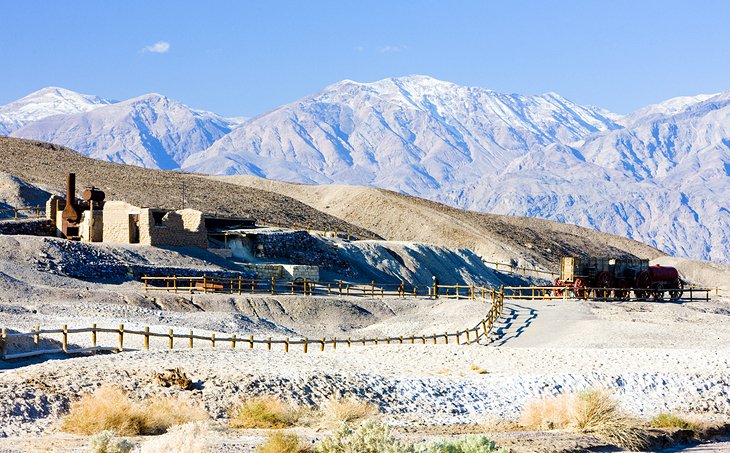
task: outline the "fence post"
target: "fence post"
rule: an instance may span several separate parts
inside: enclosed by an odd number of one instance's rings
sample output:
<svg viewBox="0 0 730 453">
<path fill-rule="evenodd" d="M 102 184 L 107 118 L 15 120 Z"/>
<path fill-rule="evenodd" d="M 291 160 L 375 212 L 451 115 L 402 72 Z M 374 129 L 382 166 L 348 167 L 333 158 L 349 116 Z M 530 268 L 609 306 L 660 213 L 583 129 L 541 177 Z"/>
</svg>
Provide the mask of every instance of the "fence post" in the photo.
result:
<svg viewBox="0 0 730 453">
<path fill-rule="evenodd" d="M 255 336 L 251 335 L 249 337 L 249 349 L 253 349 L 254 345 L 254 337 Z"/>
<path fill-rule="evenodd" d="M 483 318 L 482 321 L 481 321 L 484 333 L 483 335 L 486 337 L 488 333 L 488 331 L 485 320 Z"/>
<path fill-rule="evenodd" d="M 275 278 L 273 275 L 271 278 L 271 295 L 274 295 L 275 293 Z"/>
<path fill-rule="evenodd" d="M 374 280 L 372 280 L 371 283 L 371 298 L 374 298 Z"/>
<path fill-rule="evenodd" d="M 232 337 L 231 344 L 231 348 L 234 349 L 236 348 L 236 334 L 233 334 Z"/>
<path fill-rule="evenodd" d="M 348 337 L 347 342 L 348 348 L 351 347 L 351 339 L 352 338 Z"/>
<path fill-rule="evenodd" d="M 337 338 L 335 337 L 333 337 L 333 349 L 337 350 L 336 349 L 337 345 Z"/>
<path fill-rule="evenodd" d="M 148 290 L 148 279 L 146 275 L 143 276 L 144 284 L 144 289 L 146 293 Z"/>
<path fill-rule="evenodd" d="M 456 341 L 457 345 L 460 345 L 460 333 L 458 330 L 455 335 L 456 339 Z"/>
<path fill-rule="evenodd" d="M 338 295 L 341 296 L 342 296 L 342 280 L 339 280 L 338 285 L 338 291 L 339 291 Z"/>
<path fill-rule="evenodd" d="M 307 280 L 305 277 L 303 280 L 303 294 L 306 295 L 307 293 Z"/>
<path fill-rule="evenodd" d="M 174 273 L 173 277 L 173 281 L 174 291 L 176 294 L 178 289 L 177 277 Z"/>
<path fill-rule="evenodd" d="M 400 336 L 399 339 L 399 344 L 403 344 L 403 336 Z"/>
<path fill-rule="evenodd" d="M 144 330 L 144 348 L 145 350 L 149 350 L 149 327 L 145 327 Z"/>
<path fill-rule="evenodd" d="M 173 329 L 169 329 L 169 338 L 168 343 L 170 351 L 171 350 L 173 349 L 174 335 Z"/>
<path fill-rule="evenodd" d="M 40 336 L 39 334 L 35 334 L 34 337 L 34 349 L 36 349 L 36 351 L 39 347 Z M 35 326 L 35 329 L 34 329 L 37 333 L 40 329 L 40 326 Z M 93 332 L 92 330 L 92 334 L 93 336 Z"/>
<path fill-rule="evenodd" d="M 304 353 L 307 353 L 308 351 L 308 339 L 306 338 L 304 338 L 303 343 L 303 347 Z"/>
<path fill-rule="evenodd" d="M 288 353 L 289 351 L 289 337 L 285 338 L 284 343 L 285 352 Z"/>
<path fill-rule="evenodd" d="M 325 346 L 326 338 L 324 338 L 321 340 L 320 351 L 324 351 Z"/>
<path fill-rule="evenodd" d="M 214 348 L 215 348 L 215 333 L 212 333 L 211 336 L 211 347 Z"/>
<path fill-rule="evenodd" d="M 194 339 L 193 332 L 191 329 L 189 332 L 189 346 L 191 350 L 194 346 Z"/>
<path fill-rule="evenodd" d="M 448 344 L 448 332 L 445 332 L 444 334 L 445 344 Z"/>
<path fill-rule="evenodd" d="M 269 350 L 270 351 L 272 346 L 272 342 L 271 344 L 272 338 L 270 337 L 268 337 L 267 342 L 267 350 Z"/>
<path fill-rule="evenodd" d="M 241 295 L 242 293 L 242 277 L 239 273 L 238 278 L 238 295 Z"/>
<path fill-rule="evenodd" d="M 459 286 L 458 282 L 455 286 L 455 292 L 456 298 L 458 301 L 460 297 L 459 290 Z"/>
<path fill-rule="evenodd" d="M 120 324 L 119 329 L 118 339 L 119 343 L 119 352 L 122 352 L 123 350 L 124 325 L 122 324 Z"/>
<path fill-rule="evenodd" d="M 470 345 L 471 341 L 470 343 L 470 336 L 468 328 L 465 332 L 466 332 L 466 335 L 467 345 Z"/>
<path fill-rule="evenodd" d="M 434 344 L 437 344 L 437 336 L 434 332 L 433 337 Z"/>
<path fill-rule="evenodd" d="M 203 288 L 204 294 L 207 294 L 207 278 L 205 274 L 203 274 Z"/>
</svg>

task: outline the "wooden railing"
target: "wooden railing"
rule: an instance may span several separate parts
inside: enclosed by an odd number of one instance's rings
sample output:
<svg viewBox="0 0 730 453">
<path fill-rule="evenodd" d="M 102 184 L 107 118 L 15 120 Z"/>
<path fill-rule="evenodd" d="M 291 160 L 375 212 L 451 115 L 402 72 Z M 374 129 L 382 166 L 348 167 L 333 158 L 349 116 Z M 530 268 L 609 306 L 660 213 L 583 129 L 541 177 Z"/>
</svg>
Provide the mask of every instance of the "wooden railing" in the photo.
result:
<svg viewBox="0 0 730 453">
<path fill-rule="evenodd" d="M 373 281 L 369 283 L 352 283 L 343 281 L 321 282 L 304 279 L 297 281 L 269 279 L 265 280 L 247 279 L 240 276 L 236 278 L 219 278 L 207 276 L 174 276 L 156 277 L 145 276 L 141 277 L 145 291 L 159 291 L 191 293 L 223 293 L 234 294 L 307 295 L 379 297 L 439 297 L 460 299 L 493 298 L 494 289 L 476 285 L 414 285 L 403 282 L 392 284 L 377 283 Z"/>
<path fill-rule="evenodd" d="M 45 217 L 45 211 L 43 207 L 39 206 L 27 208 L 20 208 L 0 209 L 0 221 L 5 220 L 15 220 L 33 218 L 41 218 Z M 27 212 L 29 214 L 24 214 Z"/>
<path fill-rule="evenodd" d="M 512 274 L 516 274 L 524 276 L 532 275 L 551 279 L 551 278 L 561 275 L 558 273 L 520 266 L 513 265 L 510 263 L 504 263 L 482 260 L 482 262 L 497 271 Z"/>
<path fill-rule="evenodd" d="M 194 348 L 197 341 L 204 341 L 213 349 L 222 344 L 233 350 L 239 345 L 252 349 L 257 345 L 264 346 L 270 351 L 277 345 L 281 346 L 284 352 L 289 352 L 292 346 L 301 346 L 304 353 L 309 351 L 310 346 L 318 347 L 323 352 L 328 345 L 334 349 L 338 347 L 369 346 L 392 344 L 442 344 L 471 345 L 488 336 L 502 312 L 504 304 L 504 296 L 502 292 L 482 287 L 475 294 L 489 294 L 491 302 L 486 316 L 472 327 L 452 332 L 378 337 L 342 338 L 337 337 L 317 339 L 304 338 L 296 339 L 285 338 L 273 339 L 272 337 L 256 338 L 252 335 L 238 337 L 235 333 L 224 336 L 194 334 L 192 330 L 182 333 L 170 329 L 166 332 L 154 332 L 148 326 L 141 330 L 127 330 L 123 324 L 116 328 L 97 327 L 96 323 L 89 328 L 70 328 L 66 325 L 59 329 L 42 329 L 38 326 L 30 332 L 8 332 L 7 328 L 3 328 L 0 343 L 2 359 L 17 359 L 48 354 L 72 354 L 105 351 L 120 352 L 131 349 L 124 345 L 130 336 L 142 337 L 142 350 L 149 350 L 151 338 L 165 338 L 167 349 L 178 347 Z M 14 352 L 9 350 L 9 341 L 20 338 L 33 338 L 33 345 L 29 350 Z M 69 348 L 69 336 L 79 334 L 90 334 L 90 346 Z M 41 335 L 61 337 L 56 347 L 42 349 L 41 345 Z M 99 333 L 116 336 L 115 346 L 99 345 Z"/>
<path fill-rule="evenodd" d="M 719 297 L 720 293 L 720 287 L 712 288 L 693 286 L 686 286 L 680 290 L 673 288 L 615 288 L 593 287 L 577 287 L 551 286 L 535 287 L 504 287 L 504 297 L 511 299 L 531 300 L 574 299 L 583 299 L 605 301 L 652 300 L 709 301 L 712 293 Z"/>
</svg>

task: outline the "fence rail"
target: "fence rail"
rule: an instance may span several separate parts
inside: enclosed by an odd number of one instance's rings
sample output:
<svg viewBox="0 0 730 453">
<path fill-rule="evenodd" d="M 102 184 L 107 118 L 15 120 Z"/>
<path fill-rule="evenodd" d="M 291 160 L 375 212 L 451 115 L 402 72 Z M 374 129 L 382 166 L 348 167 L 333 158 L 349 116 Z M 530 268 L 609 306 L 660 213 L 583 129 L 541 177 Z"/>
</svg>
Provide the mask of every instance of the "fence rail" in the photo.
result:
<svg viewBox="0 0 730 453">
<path fill-rule="evenodd" d="M 595 287 L 534 286 L 532 287 L 503 287 L 504 297 L 511 299 L 534 300 L 570 299 L 574 298 L 601 301 L 654 300 L 664 300 L 699 301 L 697 300 L 709 301 L 713 291 L 717 297 L 721 294 L 719 287 L 714 288 L 687 286 L 681 289 L 673 288 L 617 288 Z"/>
<path fill-rule="evenodd" d="M 518 274 L 524 276 L 530 275 L 531 274 L 540 277 L 544 276 L 551 277 L 559 276 L 561 274 L 555 272 L 539 270 L 535 268 L 531 268 L 513 265 L 510 263 L 504 263 L 482 260 L 483 263 L 495 269 L 496 271 L 505 272 L 509 274 Z"/>
<path fill-rule="evenodd" d="M 296 294 L 309 295 L 326 295 L 374 297 L 436 297 L 463 299 L 472 299 L 492 297 L 494 289 L 476 285 L 413 285 L 403 282 L 394 284 L 370 283 L 351 283 L 343 281 L 321 282 L 304 279 L 297 281 L 269 279 L 265 280 L 247 279 L 240 276 L 235 278 L 224 278 L 203 276 L 141 277 L 145 291 L 159 291 L 193 293 L 265 294 L 276 295 Z"/>
<path fill-rule="evenodd" d="M 491 305 L 485 316 L 473 327 L 451 332 L 378 337 L 342 338 L 337 337 L 316 339 L 304 338 L 295 339 L 287 338 L 257 338 L 253 335 L 238 337 L 235 333 L 217 337 L 215 333 L 208 335 L 195 334 L 193 330 L 182 333 L 170 328 L 168 332 L 156 332 L 147 327 L 141 330 L 129 330 L 122 324 L 117 328 L 97 327 L 96 323 L 89 328 L 70 328 L 66 325 L 59 329 L 41 329 L 39 325 L 29 332 L 9 332 L 3 327 L 0 346 L 3 359 L 16 359 L 42 355 L 63 353 L 72 354 L 105 351 L 121 352 L 130 349 L 125 347 L 125 340 L 132 336 L 143 337 L 143 350 L 150 350 L 150 338 L 167 338 L 167 350 L 182 346 L 175 341 L 183 340 L 183 347 L 194 348 L 196 340 L 207 342 L 213 348 L 223 343 L 233 350 L 240 344 L 252 349 L 257 345 L 265 345 L 268 351 L 276 345 L 283 345 L 284 352 L 289 352 L 291 346 L 301 346 L 304 353 L 308 352 L 310 346 L 318 347 L 323 352 L 328 345 L 335 349 L 339 345 L 349 347 L 388 344 L 449 344 L 451 340 L 456 345 L 470 345 L 488 336 L 494 324 L 500 317 L 504 303 L 504 293 L 480 286 L 478 294 L 490 295 Z M 15 352 L 9 351 L 8 345 L 15 339 L 33 338 L 33 346 L 31 350 Z M 69 348 L 69 335 L 90 334 L 91 347 L 83 347 Z M 60 347 L 41 349 L 41 336 L 60 335 Z M 116 335 L 116 346 L 100 346 L 97 337 L 101 333 Z"/>
<path fill-rule="evenodd" d="M 38 206 L 26 208 L 20 208 L 0 209 L 0 221 L 5 220 L 14 220 L 34 218 L 41 218 L 45 217 L 45 209 L 39 205 Z M 24 213 L 29 212 L 29 215 Z M 7 213 L 10 216 L 6 216 Z"/>
</svg>

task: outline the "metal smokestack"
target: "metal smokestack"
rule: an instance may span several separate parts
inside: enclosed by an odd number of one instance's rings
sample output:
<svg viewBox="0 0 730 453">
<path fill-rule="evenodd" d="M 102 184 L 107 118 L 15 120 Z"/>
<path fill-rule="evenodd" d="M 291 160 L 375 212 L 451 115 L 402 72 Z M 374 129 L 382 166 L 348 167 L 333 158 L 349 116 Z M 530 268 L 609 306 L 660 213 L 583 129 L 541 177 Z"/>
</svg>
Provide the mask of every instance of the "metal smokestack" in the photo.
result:
<svg viewBox="0 0 730 453">
<path fill-rule="evenodd" d="M 67 194 L 66 199 L 67 205 L 75 206 L 75 192 L 76 194 L 75 186 L 76 180 L 75 173 L 69 173 L 67 180 Z"/>
</svg>

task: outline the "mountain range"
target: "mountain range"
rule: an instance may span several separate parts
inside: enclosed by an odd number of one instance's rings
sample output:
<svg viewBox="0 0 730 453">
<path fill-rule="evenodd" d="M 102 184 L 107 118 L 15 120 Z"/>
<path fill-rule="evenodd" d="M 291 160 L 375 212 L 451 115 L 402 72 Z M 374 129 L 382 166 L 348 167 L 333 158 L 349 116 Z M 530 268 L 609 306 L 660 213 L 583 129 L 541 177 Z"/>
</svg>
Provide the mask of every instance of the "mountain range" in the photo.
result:
<svg viewBox="0 0 730 453">
<path fill-rule="evenodd" d="M 730 253 L 730 93 L 677 97 L 623 116 L 595 107 L 578 105 L 554 93 L 529 96 L 501 93 L 481 88 L 465 87 L 423 76 L 410 76 L 365 83 L 346 80 L 329 86 L 319 92 L 247 120 L 233 119 L 194 109 L 155 93 L 120 102 L 49 87 L 0 108 L 0 134 L 51 141 L 95 158 L 155 168 L 174 169 L 220 175 L 251 175 L 301 183 L 366 185 L 385 188 L 473 210 L 544 218 L 581 225 L 636 239 L 676 255 L 729 262 Z"/>
</svg>

